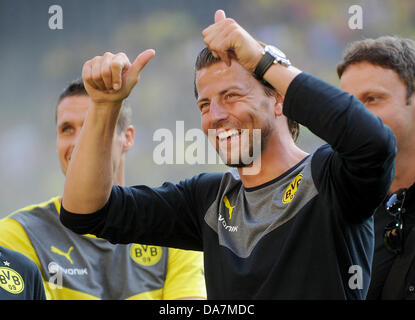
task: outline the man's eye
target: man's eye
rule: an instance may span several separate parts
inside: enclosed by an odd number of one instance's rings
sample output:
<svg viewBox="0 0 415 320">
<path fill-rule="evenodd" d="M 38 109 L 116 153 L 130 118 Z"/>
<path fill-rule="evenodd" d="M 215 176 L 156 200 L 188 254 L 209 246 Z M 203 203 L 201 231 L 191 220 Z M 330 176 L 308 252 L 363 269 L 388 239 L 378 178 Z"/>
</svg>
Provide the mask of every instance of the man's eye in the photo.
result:
<svg viewBox="0 0 415 320">
<path fill-rule="evenodd" d="M 63 128 L 62 128 L 61 132 L 67 134 L 73 133 L 74 129 L 71 127 L 65 127 Z"/>
<path fill-rule="evenodd" d="M 230 93 L 226 95 L 225 98 L 228 99 L 234 98 L 238 96 L 236 93 Z"/>
<path fill-rule="evenodd" d="M 375 96 L 369 96 L 368 98 L 367 96 L 366 102 L 371 103 L 375 102 L 375 101 L 379 99 Z"/>
<path fill-rule="evenodd" d="M 207 108 L 209 105 L 209 103 L 202 103 L 204 104 L 200 104 L 199 107 L 200 111 L 202 111 L 202 112 L 207 109 Z"/>
</svg>

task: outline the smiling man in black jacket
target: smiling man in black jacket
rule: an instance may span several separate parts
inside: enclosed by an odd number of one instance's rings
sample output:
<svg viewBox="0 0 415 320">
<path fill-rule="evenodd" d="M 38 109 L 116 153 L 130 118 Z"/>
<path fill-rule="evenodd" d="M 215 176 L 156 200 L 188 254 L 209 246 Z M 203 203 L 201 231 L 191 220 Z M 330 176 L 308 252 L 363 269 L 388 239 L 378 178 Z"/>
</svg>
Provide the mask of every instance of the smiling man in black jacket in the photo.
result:
<svg viewBox="0 0 415 320">
<path fill-rule="evenodd" d="M 208 49 L 204 49 L 197 58 L 195 83 L 198 106 L 201 112 L 203 130 L 211 137 L 209 130 L 215 129 L 214 143 L 219 151 L 231 150 L 223 156 L 225 163 L 235 167 L 224 173 L 208 173 L 199 175 L 176 184 L 166 183 L 157 189 L 144 186 L 123 187 L 111 186 L 111 141 L 122 100 L 127 97 L 138 80 L 141 70 L 154 55 L 154 50 L 146 50 L 131 64 L 125 54 L 106 54 L 86 62 L 83 69 L 83 80 L 94 105 L 90 109 L 84 128 L 67 172 L 60 220 L 77 233 L 91 233 L 117 243 L 139 242 L 204 251 L 208 299 L 364 299 L 368 289 L 373 251 L 373 211 L 386 196 L 394 172 L 395 140 L 392 132 L 354 97 L 292 66 L 283 53 L 271 46 L 262 46 L 237 23 L 218 9 L 214 23 L 203 31 L 203 37 Z M 292 120 L 300 123 L 328 142 L 310 156 L 297 147 L 292 136 Z M 261 131 L 261 153 L 250 163 L 243 162 L 241 152 L 254 149 L 254 128 Z M 243 140 L 243 129 L 249 129 L 249 139 Z M 256 165 L 257 173 L 249 171 Z"/>
<path fill-rule="evenodd" d="M 374 215 L 375 235 L 375 246 L 371 282 L 367 299 L 415 299 L 414 285 L 415 281 L 415 241 L 415 181 L 414 150 L 415 135 L 415 40 L 394 36 L 385 36 L 374 39 L 365 39 L 351 43 L 347 48 L 337 69 L 340 80 L 340 87 L 355 96 L 375 115 L 381 118 L 392 130 L 396 136 L 398 153 L 395 162 L 395 175 L 390 190 L 390 195 L 377 209 Z"/>
</svg>

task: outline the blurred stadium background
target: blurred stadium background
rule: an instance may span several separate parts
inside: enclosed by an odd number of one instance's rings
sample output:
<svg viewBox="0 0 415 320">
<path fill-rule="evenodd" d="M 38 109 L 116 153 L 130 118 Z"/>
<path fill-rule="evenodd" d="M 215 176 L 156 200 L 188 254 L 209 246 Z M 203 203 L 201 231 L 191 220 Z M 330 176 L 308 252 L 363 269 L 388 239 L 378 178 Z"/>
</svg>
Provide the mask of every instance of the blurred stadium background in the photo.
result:
<svg viewBox="0 0 415 320">
<path fill-rule="evenodd" d="M 389 34 L 415 38 L 415 0 L 409 0 L 335 0 L 220 0 L 122 0 L 118 1 L 98 0 L 0 0 L 0 182 L 0 218 L 28 204 L 39 203 L 62 193 L 64 178 L 60 170 L 55 144 L 55 105 L 58 94 L 71 80 L 80 77 L 82 65 L 87 60 L 106 51 L 118 52 L 123 50 L 132 59 L 145 48 L 155 48 L 157 54 L 144 71 L 140 82 L 129 99 L 134 111 L 133 122 L 136 129 L 136 144 L 127 157 L 126 184 L 147 184 L 156 187 L 166 180 L 175 182 L 203 171 L 224 170 L 222 166 L 206 165 L 156 165 L 153 161 L 153 151 L 158 142 L 153 140 L 153 133 L 160 128 L 167 128 L 175 132 L 175 121 L 184 120 L 185 129 L 200 128 L 200 116 L 193 95 L 193 66 L 196 55 L 203 46 L 201 31 L 212 23 L 215 10 L 221 8 L 259 40 L 277 45 L 285 52 L 296 66 L 338 86 L 335 67 L 346 44 L 354 40 Z M 349 7 L 357 4 L 363 8 L 363 30 L 352 30 L 348 27 Z M 50 16 L 48 9 L 55 3 L 63 8 L 63 30 L 49 30 L 48 23 Z M 312 153 L 322 142 L 303 128 L 298 145 Z"/>
</svg>

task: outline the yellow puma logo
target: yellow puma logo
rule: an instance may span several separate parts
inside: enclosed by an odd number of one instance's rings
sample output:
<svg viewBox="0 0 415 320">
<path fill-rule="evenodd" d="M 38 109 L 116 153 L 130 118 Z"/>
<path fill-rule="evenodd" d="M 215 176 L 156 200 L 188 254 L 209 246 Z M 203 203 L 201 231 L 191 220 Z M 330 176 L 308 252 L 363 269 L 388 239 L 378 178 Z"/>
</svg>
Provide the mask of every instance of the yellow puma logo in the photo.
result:
<svg viewBox="0 0 415 320">
<path fill-rule="evenodd" d="M 72 246 L 70 247 L 67 253 L 64 252 L 54 246 L 51 246 L 51 251 L 58 254 L 63 256 L 72 264 L 73 264 L 73 260 L 71 259 L 70 255 L 71 251 L 75 248 Z"/>
<path fill-rule="evenodd" d="M 225 194 L 224 199 L 225 207 L 227 207 L 229 211 L 229 219 L 230 221 L 232 217 L 232 213 L 234 209 L 237 206 L 231 206 L 231 205 L 226 195 Z"/>
</svg>

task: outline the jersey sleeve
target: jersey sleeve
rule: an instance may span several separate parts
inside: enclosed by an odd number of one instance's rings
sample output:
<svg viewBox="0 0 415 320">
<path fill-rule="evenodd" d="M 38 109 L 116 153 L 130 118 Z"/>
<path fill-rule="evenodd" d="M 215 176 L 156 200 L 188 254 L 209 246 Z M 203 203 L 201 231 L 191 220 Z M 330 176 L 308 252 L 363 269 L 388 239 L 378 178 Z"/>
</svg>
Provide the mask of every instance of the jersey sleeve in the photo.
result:
<svg viewBox="0 0 415 320">
<path fill-rule="evenodd" d="M 73 231 L 80 234 L 92 234 L 98 237 L 106 239 L 113 243 L 137 243 L 192 250 L 202 250 L 202 227 L 204 214 L 210 204 L 215 200 L 221 179 L 223 175 L 210 173 L 199 175 L 176 184 L 166 182 L 161 187 L 155 188 L 144 186 L 123 187 L 119 186 L 113 186 L 109 199 L 104 207 L 96 212 L 89 214 L 79 214 L 68 212 L 62 205 L 60 217 L 61 222 Z"/>
<path fill-rule="evenodd" d="M 33 299 L 36 300 L 45 300 L 47 299 L 46 295 L 46 291 L 44 286 L 44 282 L 42 277 L 40 271 L 34 262 L 33 263 L 32 271 L 33 273 L 33 277 L 32 275 L 33 281 L 32 280 L 33 288 Z"/>
<path fill-rule="evenodd" d="M 203 253 L 198 251 L 184 250 L 169 248 L 169 252 L 168 269 L 163 290 L 163 300 L 171 300 L 191 298 L 207 299 L 204 274 L 203 259 Z"/>
<path fill-rule="evenodd" d="M 327 142 L 330 146 L 323 147 L 313 155 L 312 166 L 313 179 L 318 190 L 328 203 L 338 202 L 344 217 L 352 221 L 360 221 L 372 215 L 375 209 L 387 194 L 394 174 L 394 160 L 396 153 L 396 142 L 393 133 L 379 118 L 374 116 L 359 100 L 347 93 L 327 83 L 308 74 L 302 73 L 295 78 L 288 89 L 284 103 L 284 114 L 288 117 L 307 127 L 315 134 Z"/>
<path fill-rule="evenodd" d="M 5 218 L 0 220 L 0 245 L 12 250 L 19 252 L 27 257 L 34 262 L 40 269 L 40 262 L 31 242 L 24 229 L 16 220 L 9 218 Z"/>
</svg>

